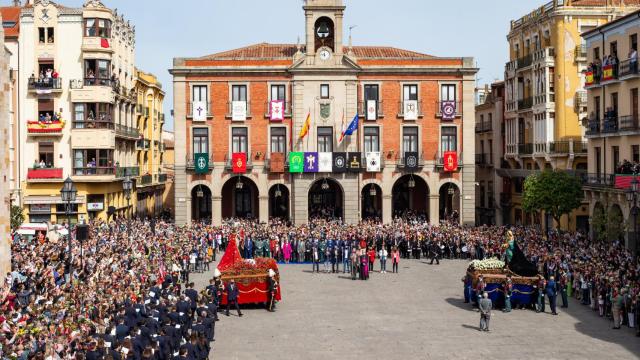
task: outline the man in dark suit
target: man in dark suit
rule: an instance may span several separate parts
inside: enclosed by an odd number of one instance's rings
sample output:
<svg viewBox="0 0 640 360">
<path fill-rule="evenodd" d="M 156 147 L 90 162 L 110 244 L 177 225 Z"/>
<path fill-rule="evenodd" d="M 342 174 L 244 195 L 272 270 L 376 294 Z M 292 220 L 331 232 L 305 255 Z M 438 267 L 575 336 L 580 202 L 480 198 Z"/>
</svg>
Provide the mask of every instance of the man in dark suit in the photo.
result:
<svg viewBox="0 0 640 360">
<path fill-rule="evenodd" d="M 184 292 L 187 297 L 189 298 L 190 302 L 190 306 L 191 314 L 193 314 L 196 309 L 197 305 L 198 292 L 193 288 L 194 284 L 190 282 Z"/>
<path fill-rule="evenodd" d="M 243 316 L 239 308 L 238 301 L 239 292 L 234 280 L 232 278 L 226 287 L 227 297 L 226 316 L 229 316 L 229 312 L 231 304 L 233 304 L 238 312 L 238 316 L 241 317 Z"/>
<path fill-rule="evenodd" d="M 557 292 L 556 283 L 554 279 L 554 276 L 550 276 L 546 286 L 546 294 L 549 300 L 550 305 L 551 309 L 553 315 L 558 315 L 556 311 L 556 306 Z"/>
</svg>

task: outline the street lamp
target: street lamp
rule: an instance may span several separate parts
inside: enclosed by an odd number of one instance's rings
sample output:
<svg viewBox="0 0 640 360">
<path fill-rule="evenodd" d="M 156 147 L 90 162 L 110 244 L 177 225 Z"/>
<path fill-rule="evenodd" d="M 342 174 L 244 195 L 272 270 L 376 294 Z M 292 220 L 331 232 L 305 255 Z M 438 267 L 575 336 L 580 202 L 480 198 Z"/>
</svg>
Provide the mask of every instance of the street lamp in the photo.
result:
<svg viewBox="0 0 640 360">
<path fill-rule="evenodd" d="M 70 177 L 66 177 L 68 178 L 64 181 L 62 189 L 60 190 L 62 201 L 67 204 L 65 210 L 67 218 L 68 228 L 67 240 L 68 248 L 67 267 L 69 276 L 69 280 L 71 283 L 72 273 L 72 264 L 71 262 L 72 252 L 71 248 L 72 244 L 71 238 L 72 234 L 72 228 L 70 220 L 71 203 L 76 201 L 77 189 Z"/>
<path fill-rule="evenodd" d="M 636 257 L 638 254 L 638 220 L 637 218 L 639 213 L 637 203 L 638 199 L 639 183 L 637 179 L 636 175 L 638 174 L 634 173 L 634 177 L 631 183 L 631 187 L 626 190 L 625 193 L 628 202 L 631 209 L 631 214 L 633 215 L 634 227 L 634 235 L 635 249 Z"/>
<path fill-rule="evenodd" d="M 122 184 L 125 197 L 127 201 L 127 211 L 125 212 L 129 213 L 130 211 L 130 203 L 132 188 L 132 181 L 129 175 L 127 175 L 123 181 L 123 184 Z M 128 216 L 129 219 L 132 216 Z"/>
</svg>

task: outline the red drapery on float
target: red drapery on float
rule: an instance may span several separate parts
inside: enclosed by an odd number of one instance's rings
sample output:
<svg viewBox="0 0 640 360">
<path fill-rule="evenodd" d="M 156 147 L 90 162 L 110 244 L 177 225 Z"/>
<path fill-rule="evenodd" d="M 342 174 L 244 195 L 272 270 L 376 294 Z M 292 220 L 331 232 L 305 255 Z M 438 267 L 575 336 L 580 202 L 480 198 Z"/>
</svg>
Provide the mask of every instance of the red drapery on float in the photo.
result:
<svg viewBox="0 0 640 360">
<path fill-rule="evenodd" d="M 223 272 L 237 262 L 243 261 L 236 244 L 235 238 L 235 234 L 232 234 L 224 254 L 219 263 L 217 267 L 220 272 Z"/>
</svg>

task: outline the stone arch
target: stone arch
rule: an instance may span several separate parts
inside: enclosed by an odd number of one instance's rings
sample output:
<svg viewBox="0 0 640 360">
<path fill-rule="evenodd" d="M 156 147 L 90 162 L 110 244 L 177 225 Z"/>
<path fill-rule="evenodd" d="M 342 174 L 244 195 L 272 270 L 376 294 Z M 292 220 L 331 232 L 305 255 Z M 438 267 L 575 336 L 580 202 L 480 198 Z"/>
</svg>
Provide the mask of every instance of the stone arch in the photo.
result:
<svg viewBox="0 0 640 360">
<path fill-rule="evenodd" d="M 345 192 L 343 186 L 337 179 L 327 176 L 316 179 L 310 184 L 307 190 L 308 198 L 308 214 L 309 218 L 315 217 L 338 218 L 344 219 L 344 202 Z"/>
</svg>

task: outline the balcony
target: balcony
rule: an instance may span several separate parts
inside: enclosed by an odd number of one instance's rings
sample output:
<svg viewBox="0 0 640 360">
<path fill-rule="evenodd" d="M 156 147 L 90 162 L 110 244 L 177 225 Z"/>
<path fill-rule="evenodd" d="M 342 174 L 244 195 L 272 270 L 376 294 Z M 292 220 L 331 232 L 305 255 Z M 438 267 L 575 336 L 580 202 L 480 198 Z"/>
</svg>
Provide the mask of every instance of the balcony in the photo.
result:
<svg viewBox="0 0 640 360">
<path fill-rule="evenodd" d="M 110 39 L 106 38 L 103 38 L 99 36 L 84 36 L 82 40 L 82 51 L 97 52 L 102 52 L 113 53 L 114 51 L 110 44 Z"/>
<path fill-rule="evenodd" d="M 105 120 L 97 121 L 74 121 L 72 129 L 102 129 L 115 130 L 115 123 L 111 122 L 110 116 L 106 116 Z"/>
<path fill-rule="evenodd" d="M 614 64 L 616 65 L 606 65 L 602 66 L 602 73 L 601 84 L 617 81 L 618 77 L 618 71 L 619 69 L 618 64 Z"/>
<path fill-rule="evenodd" d="M 365 101 L 361 101 L 359 102 L 358 103 L 358 113 L 361 118 L 364 118 L 368 120 L 377 120 L 375 119 L 367 119 L 368 110 L 367 109 L 366 103 Z M 384 111 L 383 102 L 383 100 L 376 101 L 376 113 L 377 119 L 385 118 L 384 117 Z"/>
<path fill-rule="evenodd" d="M 585 76 L 585 88 L 588 89 L 594 87 L 598 87 L 600 84 L 601 75 L 599 72 L 599 68 L 595 68 L 597 69 L 588 70 L 584 72 Z"/>
<path fill-rule="evenodd" d="M 111 166 L 104 167 L 92 166 L 86 167 L 73 167 L 73 176 L 100 176 L 104 177 L 107 176 L 111 176 L 111 177 L 115 176 L 115 167 Z"/>
<path fill-rule="evenodd" d="M 620 62 L 619 67 L 619 76 L 621 79 L 624 78 L 631 78 L 639 75 L 638 68 L 638 64 L 637 59 L 633 60 L 633 61 L 630 59 Z"/>
<path fill-rule="evenodd" d="M 530 55 L 527 55 L 518 59 L 517 64 L 517 70 L 521 70 L 526 68 L 532 65 L 533 59 L 533 58 L 532 54 L 528 54 Z"/>
<path fill-rule="evenodd" d="M 138 166 L 128 167 L 123 167 L 117 166 L 115 170 L 115 174 L 116 178 L 124 178 L 127 176 L 134 177 L 138 177 L 139 175 L 139 168 Z"/>
<path fill-rule="evenodd" d="M 585 174 L 581 174 L 581 180 L 584 187 L 595 188 L 614 188 L 616 181 L 616 175 L 610 174 L 598 174 L 589 173 Z"/>
<path fill-rule="evenodd" d="M 71 102 L 84 103 L 93 103 L 97 102 L 108 103 L 115 103 L 115 93 L 113 90 L 110 79 L 102 79 L 88 78 L 86 79 L 82 79 L 70 80 Z"/>
<path fill-rule="evenodd" d="M 119 124 L 115 124 L 115 132 L 117 137 L 127 138 L 132 140 L 137 139 L 139 138 L 140 134 L 137 128 L 131 127 L 125 125 Z"/>
<path fill-rule="evenodd" d="M 405 168 L 405 157 L 403 152 L 402 155 L 402 156 L 397 159 L 397 163 L 396 164 L 398 168 Z M 424 162 L 425 164 L 423 153 L 419 153 L 418 158 L 417 168 L 421 168 L 424 167 Z"/>
<path fill-rule="evenodd" d="M 490 154 L 482 153 L 478 154 L 475 154 L 475 163 L 476 165 L 485 166 L 492 166 L 492 160 Z"/>
<path fill-rule="evenodd" d="M 569 154 L 571 149 L 571 146 L 570 141 L 557 141 L 553 142 L 549 142 L 548 152 L 551 154 Z"/>
<path fill-rule="evenodd" d="M 555 102 L 555 94 L 553 93 L 547 93 L 545 94 L 534 95 L 533 100 L 534 105 L 550 105 Z"/>
<path fill-rule="evenodd" d="M 458 101 L 436 101 L 436 118 L 447 118 L 451 119 L 457 117 L 462 117 L 462 103 Z M 448 115 L 446 113 L 447 109 L 443 108 L 448 105 L 446 104 L 450 104 L 453 103 L 454 108 L 452 114 Z"/>
<path fill-rule="evenodd" d="M 59 120 L 53 121 L 27 121 L 27 131 L 30 136 L 62 136 L 63 131 L 65 124 L 64 120 Z"/>
<path fill-rule="evenodd" d="M 482 133 L 492 131 L 492 122 L 488 121 L 484 121 L 486 122 L 482 122 L 476 123 L 475 128 L 475 132 L 478 133 Z"/>
<path fill-rule="evenodd" d="M 158 175 L 158 182 L 161 183 L 166 183 L 167 181 L 167 174 L 163 173 L 159 174 Z"/>
<path fill-rule="evenodd" d="M 251 103 L 247 101 L 236 101 L 236 103 L 244 103 L 244 118 L 249 120 L 252 116 L 251 115 Z M 234 101 L 228 101 L 227 104 L 227 112 L 225 116 L 226 118 L 233 119 L 234 117 Z M 240 108 L 236 108 L 238 109 L 235 109 L 235 114 L 236 116 L 241 118 L 242 112 Z"/>
<path fill-rule="evenodd" d="M 599 119 L 595 119 L 593 120 L 589 120 L 588 123 L 588 128 L 585 133 L 585 135 L 596 135 L 600 134 L 601 130 L 601 123 Z"/>
<path fill-rule="evenodd" d="M 619 131 L 619 126 L 617 117 L 606 117 L 604 121 L 602 130 L 601 132 L 606 134 L 609 133 L 615 133 Z"/>
<path fill-rule="evenodd" d="M 188 154 L 186 157 L 185 162 L 187 171 L 188 170 L 195 170 L 195 160 L 193 155 Z M 210 171 L 214 168 L 214 159 L 212 154 L 209 154 L 208 159 L 208 165 Z"/>
<path fill-rule="evenodd" d="M 397 117 L 401 118 L 405 118 L 406 117 L 405 112 L 405 105 L 406 101 L 401 101 L 398 103 L 399 111 Z M 417 117 L 422 117 L 424 116 L 423 112 L 422 101 L 417 101 Z"/>
<path fill-rule="evenodd" d="M 213 115 L 212 114 L 211 108 L 212 109 L 211 103 L 207 102 L 206 105 L 206 109 L 194 109 L 194 104 L 193 102 L 189 102 L 188 104 L 187 102 L 187 118 L 193 118 L 194 111 L 206 111 L 206 117 L 210 119 Z"/>
<path fill-rule="evenodd" d="M 518 154 L 521 155 L 531 155 L 533 152 L 533 144 L 531 143 L 526 143 L 522 144 L 518 144 Z"/>
<path fill-rule="evenodd" d="M 291 102 L 285 102 L 284 105 L 284 114 L 283 114 L 285 118 L 290 118 L 292 115 Z M 265 112 L 264 116 L 266 119 L 270 119 L 271 115 L 270 102 L 265 102 Z"/>
<path fill-rule="evenodd" d="M 148 174 L 140 177 L 140 179 L 139 184 L 143 186 L 152 184 L 153 176 L 149 174 Z"/>
<path fill-rule="evenodd" d="M 518 111 L 523 111 L 530 110 L 532 107 L 533 103 L 533 99 L 532 97 L 528 97 L 517 101 L 519 102 L 518 103 Z"/>
<path fill-rule="evenodd" d="M 515 73 L 517 66 L 517 60 L 513 60 L 511 61 L 506 63 L 505 66 L 505 78 L 508 79 L 515 77 Z"/>
<path fill-rule="evenodd" d="M 586 62 L 587 60 L 587 46 L 583 44 L 581 45 L 577 45 L 574 50 L 574 58 L 576 62 Z"/>
<path fill-rule="evenodd" d="M 638 119 L 636 116 L 632 115 L 627 115 L 629 116 L 623 116 L 619 118 L 619 130 L 622 131 L 638 131 L 639 129 Z"/>
<path fill-rule="evenodd" d="M 534 64 L 543 63 L 547 66 L 553 66 L 555 61 L 555 49 L 552 47 L 546 47 L 533 53 L 533 62 Z"/>
<path fill-rule="evenodd" d="M 512 100 L 506 102 L 506 112 L 513 112 L 518 110 L 518 102 L 514 100 Z"/>
<path fill-rule="evenodd" d="M 49 78 L 39 79 L 34 77 L 30 77 L 28 81 L 28 91 L 39 95 L 44 94 L 58 93 L 62 92 L 62 78 Z"/>
<path fill-rule="evenodd" d="M 27 181 L 32 182 L 58 180 L 63 181 L 63 168 L 37 168 L 33 167 L 35 168 L 28 169 L 27 176 Z"/>
<path fill-rule="evenodd" d="M 438 169 L 444 169 L 444 158 L 443 154 L 439 153 L 436 155 L 435 168 Z M 463 153 L 458 151 L 457 155 L 458 165 L 458 169 L 461 169 L 463 166 Z"/>
<path fill-rule="evenodd" d="M 225 155 L 225 159 L 224 161 L 225 165 L 225 170 L 230 171 L 233 169 L 232 161 L 232 157 L 228 155 Z M 247 153 L 246 165 L 246 169 L 250 171 L 253 167 L 253 159 L 250 153 Z"/>
<path fill-rule="evenodd" d="M 576 91 L 574 100 L 575 104 L 575 109 L 577 113 L 582 113 L 587 111 L 588 98 L 587 93 L 585 90 L 579 90 L 577 91 Z"/>
</svg>

